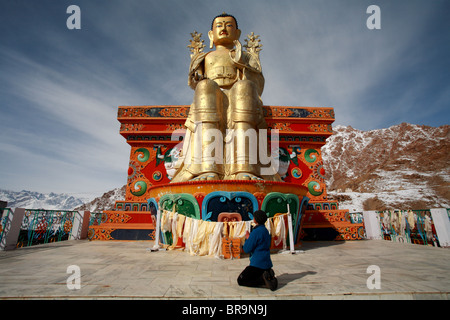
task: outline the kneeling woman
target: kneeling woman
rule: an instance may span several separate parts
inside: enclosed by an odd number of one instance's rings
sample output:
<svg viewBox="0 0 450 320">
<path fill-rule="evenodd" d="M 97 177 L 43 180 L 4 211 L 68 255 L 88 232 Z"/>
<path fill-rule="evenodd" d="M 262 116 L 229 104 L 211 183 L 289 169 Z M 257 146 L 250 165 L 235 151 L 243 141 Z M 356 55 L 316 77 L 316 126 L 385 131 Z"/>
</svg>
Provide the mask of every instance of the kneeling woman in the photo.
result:
<svg viewBox="0 0 450 320">
<path fill-rule="evenodd" d="M 246 240 L 243 249 L 245 252 L 250 254 L 250 265 L 244 269 L 242 273 L 238 277 L 237 281 L 240 286 L 247 286 L 252 287 L 265 286 L 273 291 L 277 289 L 278 283 L 272 268 L 273 265 L 270 256 L 271 237 L 264 224 L 267 220 L 267 214 L 263 211 L 259 210 L 253 213 L 254 218 L 254 222 L 256 225 L 250 234 L 247 231 Z"/>
</svg>

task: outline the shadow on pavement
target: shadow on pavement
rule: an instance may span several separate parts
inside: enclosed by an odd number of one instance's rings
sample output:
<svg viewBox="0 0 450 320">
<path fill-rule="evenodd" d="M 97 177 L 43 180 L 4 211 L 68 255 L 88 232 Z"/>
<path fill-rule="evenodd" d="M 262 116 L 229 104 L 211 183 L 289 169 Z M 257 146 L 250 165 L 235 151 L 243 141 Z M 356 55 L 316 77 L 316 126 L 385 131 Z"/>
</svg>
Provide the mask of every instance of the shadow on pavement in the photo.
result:
<svg viewBox="0 0 450 320">
<path fill-rule="evenodd" d="M 300 241 L 300 243 L 295 246 L 295 249 L 303 250 L 305 251 L 317 249 L 322 247 L 337 246 L 341 245 L 345 243 L 345 241 Z M 363 240 L 356 240 L 359 241 L 365 241 Z"/>
<path fill-rule="evenodd" d="M 306 272 L 294 273 L 285 273 L 278 276 L 276 276 L 278 280 L 278 289 L 282 288 L 290 282 L 295 280 L 300 279 L 308 275 L 313 275 L 318 273 L 314 271 L 304 271 Z"/>
</svg>

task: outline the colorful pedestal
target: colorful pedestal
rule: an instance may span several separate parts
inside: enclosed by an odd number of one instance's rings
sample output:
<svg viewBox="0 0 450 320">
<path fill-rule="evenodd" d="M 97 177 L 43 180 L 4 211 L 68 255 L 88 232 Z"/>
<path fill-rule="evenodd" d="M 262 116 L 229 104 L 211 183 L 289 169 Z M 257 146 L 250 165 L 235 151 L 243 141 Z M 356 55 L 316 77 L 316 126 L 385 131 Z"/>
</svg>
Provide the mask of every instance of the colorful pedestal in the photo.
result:
<svg viewBox="0 0 450 320">
<path fill-rule="evenodd" d="M 120 132 L 131 148 L 125 201 L 116 201 L 115 210 L 105 212 L 101 223 L 91 227 L 89 238 L 93 240 L 153 240 L 156 209 L 172 209 L 173 203 L 177 202 L 177 209 L 189 216 L 205 220 L 216 221 L 219 212 L 240 212 L 243 220 L 251 219 L 251 213 L 258 209 L 266 210 L 269 216 L 285 212 L 289 209 L 293 216 L 295 239 L 298 240 L 302 237 L 322 240 L 317 235 L 328 229 L 335 232 L 335 239 L 361 239 L 363 223 L 353 223 L 347 219 L 347 211 L 338 209 L 337 202 L 328 202 L 325 182 L 323 164 L 320 150 L 332 132 L 331 125 L 334 121 L 334 108 L 287 107 L 281 106 L 263 106 L 265 118 L 269 128 L 268 133 L 269 138 L 271 129 L 279 129 L 280 163 L 280 174 L 284 182 L 224 181 L 197 181 L 169 184 L 175 172 L 174 165 L 182 146 L 183 134 L 175 134 L 184 128 L 184 124 L 189 112 L 189 106 L 120 106 L 118 112 L 118 119 L 121 124 Z"/>
</svg>

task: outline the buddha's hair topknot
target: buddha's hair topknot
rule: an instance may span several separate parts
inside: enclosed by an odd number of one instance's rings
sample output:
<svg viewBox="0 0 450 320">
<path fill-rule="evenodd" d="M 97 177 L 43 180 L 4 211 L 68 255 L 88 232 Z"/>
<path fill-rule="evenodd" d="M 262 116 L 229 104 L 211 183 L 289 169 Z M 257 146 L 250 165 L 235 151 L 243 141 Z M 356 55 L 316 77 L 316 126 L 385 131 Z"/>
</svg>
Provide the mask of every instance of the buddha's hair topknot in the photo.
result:
<svg viewBox="0 0 450 320">
<path fill-rule="evenodd" d="M 213 30 L 213 27 L 215 19 L 221 17 L 232 17 L 234 20 L 236 24 L 236 29 L 238 29 L 238 24 L 237 20 L 233 15 L 223 12 L 223 13 L 214 17 L 211 24 L 211 30 Z"/>
</svg>

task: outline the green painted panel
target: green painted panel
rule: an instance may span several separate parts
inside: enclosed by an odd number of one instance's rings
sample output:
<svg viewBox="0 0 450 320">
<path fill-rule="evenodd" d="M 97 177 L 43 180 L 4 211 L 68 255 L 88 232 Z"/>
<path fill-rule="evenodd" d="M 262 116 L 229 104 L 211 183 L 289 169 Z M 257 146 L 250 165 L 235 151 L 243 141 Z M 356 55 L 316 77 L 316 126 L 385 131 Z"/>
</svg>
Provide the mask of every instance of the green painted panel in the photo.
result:
<svg viewBox="0 0 450 320">
<path fill-rule="evenodd" d="M 160 205 L 162 209 L 172 211 L 175 204 L 176 208 L 176 212 L 177 212 L 191 218 L 200 219 L 200 209 L 197 200 L 192 195 L 188 194 L 168 194 L 163 196 L 160 200 Z"/>
</svg>

